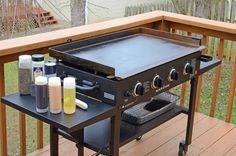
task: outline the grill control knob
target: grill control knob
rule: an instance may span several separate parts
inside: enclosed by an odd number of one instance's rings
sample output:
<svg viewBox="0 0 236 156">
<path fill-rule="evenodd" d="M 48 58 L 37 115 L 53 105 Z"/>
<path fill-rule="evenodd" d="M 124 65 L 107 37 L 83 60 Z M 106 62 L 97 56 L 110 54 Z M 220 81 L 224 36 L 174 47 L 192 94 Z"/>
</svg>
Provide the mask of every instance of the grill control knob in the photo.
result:
<svg viewBox="0 0 236 156">
<path fill-rule="evenodd" d="M 178 80 L 179 76 L 179 72 L 177 72 L 177 70 L 173 68 L 170 72 L 169 75 L 168 79 L 169 81 Z"/>
<path fill-rule="evenodd" d="M 139 96 L 144 94 L 144 88 L 142 84 L 143 83 L 138 82 L 135 86 L 133 90 L 133 95 L 135 96 Z"/>
<path fill-rule="evenodd" d="M 152 85 L 153 88 L 162 87 L 163 85 L 163 81 L 159 75 L 157 75 L 153 78 Z"/>
<path fill-rule="evenodd" d="M 193 74 L 193 68 L 190 63 L 186 63 L 184 67 L 183 74 L 185 75 L 189 74 Z"/>
</svg>

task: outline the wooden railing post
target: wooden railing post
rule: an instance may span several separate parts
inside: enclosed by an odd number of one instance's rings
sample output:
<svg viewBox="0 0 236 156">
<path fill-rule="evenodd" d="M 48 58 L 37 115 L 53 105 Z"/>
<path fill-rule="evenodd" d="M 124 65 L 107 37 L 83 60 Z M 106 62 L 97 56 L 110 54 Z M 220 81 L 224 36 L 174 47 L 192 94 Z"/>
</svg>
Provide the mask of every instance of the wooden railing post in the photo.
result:
<svg viewBox="0 0 236 156">
<path fill-rule="evenodd" d="M 160 30 L 168 32 L 170 32 L 170 28 L 171 28 L 168 21 L 162 20 L 160 27 Z"/>
<path fill-rule="evenodd" d="M 43 122 L 39 120 L 37 120 L 37 149 L 39 149 L 43 148 Z"/>
<path fill-rule="evenodd" d="M 176 33 L 176 29 L 172 28 L 172 33 L 176 34 L 174 33 Z"/>
<path fill-rule="evenodd" d="M 218 92 L 218 88 L 220 80 L 221 67 L 220 65 L 216 67 L 216 74 L 215 81 L 213 87 L 212 100 L 210 112 L 210 116 L 213 117 L 214 117 L 216 105 L 217 96 Z M 224 45 L 224 39 L 220 39 L 220 44 L 218 56 L 218 59 L 222 60 L 223 59 Z"/>
<path fill-rule="evenodd" d="M 202 82 L 203 80 L 202 75 L 200 75 L 198 80 L 197 91 L 196 96 L 196 100 L 195 111 L 199 112 L 197 111 L 199 111 L 200 103 L 200 98 L 201 92 Z M 208 41 L 208 37 L 205 35 L 203 35 L 203 43 L 201 43 L 205 46 L 206 46 Z M 202 54 L 206 54 L 206 50 L 204 50 L 203 49 Z"/>
<path fill-rule="evenodd" d="M 7 135 L 6 126 L 7 128 L 6 119 L 6 107 L 5 105 L 0 103 L 0 156 L 7 156 Z M 5 94 L 5 90 L 4 73 L 4 64 L 0 64 L 0 97 L 4 96 Z"/>
<path fill-rule="evenodd" d="M 228 105 L 226 118 L 226 122 L 230 122 L 232 114 L 233 103 L 234 99 L 236 84 L 236 56 L 235 58 L 234 66 L 233 71 L 233 73 L 231 81 L 230 88 L 229 100 Z"/>
<path fill-rule="evenodd" d="M 26 123 L 25 114 L 21 112 L 19 112 L 19 123 L 20 139 L 20 150 L 21 156 L 26 156 Z"/>
<path fill-rule="evenodd" d="M 182 85 L 181 89 L 181 93 L 180 106 L 184 107 L 185 103 L 185 98 L 187 86 L 187 82 L 184 82 Z"/>
</svg>

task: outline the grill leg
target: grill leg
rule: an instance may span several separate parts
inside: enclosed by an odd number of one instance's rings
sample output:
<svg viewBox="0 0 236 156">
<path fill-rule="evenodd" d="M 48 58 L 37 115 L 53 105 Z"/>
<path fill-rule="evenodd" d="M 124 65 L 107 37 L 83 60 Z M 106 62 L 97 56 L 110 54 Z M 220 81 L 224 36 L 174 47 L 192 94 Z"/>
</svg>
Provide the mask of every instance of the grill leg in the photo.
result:
<svg viewBox="0 0 236 156">
<path fill-rule="evenodd" d="M 196 94 L 198 79 L 198 77 L 193 77 L 195 78 L 191 79 L 191 87 L 190 94 L 189 109 L 188 113 L 187 128 L 186 137 L 185 141 L 180 142 L 179 149 L 181 151 L 179 151 L 179 155 L 181 155 L 180 153 L 183 153 L 183 156 L 185 152 L 186 153 L 188 149 L 188 145 L 190 145 L 192 141 L 193 124 L 194 120 L 195 104 Z"/>
<path fill-rule="evenodd" d="M 78 143 L 76 145 L 78 149 L 78 156 L 84 156 L 84 129 L 82 129 L 78 131 L 78 138 L 77 136 L 78 140 Z"/>
<path fill-rule="evenodd" d="M 58 156 L 58 129 L 50 125 L 50 155 L 53 156 Z"/>
<path fill-rule="evenodd" d="M 121 117 L 120 113 L 116 113 L 116 115 L 111 118 L 111 134 L 110 149 L 110 155 L 113 156 L 119 156 L 119 151 L 120 135 L 120 131 Z"/>
</svg>

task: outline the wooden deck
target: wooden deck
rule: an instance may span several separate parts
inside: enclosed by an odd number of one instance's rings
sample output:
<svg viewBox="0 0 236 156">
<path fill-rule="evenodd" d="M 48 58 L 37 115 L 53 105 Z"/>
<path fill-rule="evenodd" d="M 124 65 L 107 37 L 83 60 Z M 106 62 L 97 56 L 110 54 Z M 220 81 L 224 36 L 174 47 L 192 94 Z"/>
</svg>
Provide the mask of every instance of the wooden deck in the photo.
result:
<svg viewBox="0 0 236 156">
<path fill-rule="evenodd" d="M 209 117 L 196 112 L 194 124 L 193 141 L 189 148 L 187 155 L 192 156 L 198 155 L 207 156 L 236 156 L 236 126 L 214 118 Z M 120 148 L 120 156 L 142 156 L 146 155 L 151 156 L 176 156 L 178 151 L 178 145 L 180 140 L 184 139 L 186 126 L 187 116 L 183 114 L 178 116 L 158 127 L 144 135 L 140 141 L 134 141 Z M 74 143 L 71 142 L 65 139 L 60 139 L 60 156 L 76 156 L 77 151 Z M 49 146 L 30 154 L 30 156 L 49 156 Z M 96 153 L 90 150 L 85 149 L 85 155 L 89 156 Z"/>
</svg>

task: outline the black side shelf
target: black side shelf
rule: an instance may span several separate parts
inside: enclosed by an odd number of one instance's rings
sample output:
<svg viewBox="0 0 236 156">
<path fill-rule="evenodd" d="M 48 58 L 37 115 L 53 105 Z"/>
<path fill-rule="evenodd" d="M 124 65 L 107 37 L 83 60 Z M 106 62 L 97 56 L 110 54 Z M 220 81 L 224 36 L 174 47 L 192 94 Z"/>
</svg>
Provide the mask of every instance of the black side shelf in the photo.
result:
<svg viewBox="0 0 236 156">
<path fill-rule="evenodd" d="M 201 58 L 200 68 L 199 75 L 200 75 L 208 71 L 221 64 L 221 60 L 211 58 L 208 56 L 206 56 L 202 55 Z"/>
</svg>

